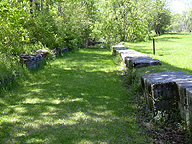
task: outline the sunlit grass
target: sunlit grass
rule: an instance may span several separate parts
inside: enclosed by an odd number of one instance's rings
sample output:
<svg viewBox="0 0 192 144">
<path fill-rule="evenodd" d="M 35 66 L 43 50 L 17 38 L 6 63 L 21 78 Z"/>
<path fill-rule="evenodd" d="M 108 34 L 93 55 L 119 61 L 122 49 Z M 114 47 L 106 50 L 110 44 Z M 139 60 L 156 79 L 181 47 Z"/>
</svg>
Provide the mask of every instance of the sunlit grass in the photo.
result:
<svg viewBox="0 0 192 144">
<path fill-rule="evenodd" d="M 153 58 L 160 60 L 163 64 L 161 68 L 159 66 L 159 70 L 161 71 L 176 70 L 180 70 L 189 74 L 192 74 L 192 43 L 191 38 L 192 40 L 192 34 L 190 33 L 172 33 L 168 34 L 165 34 L 159 37 L 155 37 L 155 41 L 156 53 L 157 54 L 153 55 L 153 47 L 152 40 L 147 42 L 133 43 L 126 43 L 126 44 L 130 49 L 134 49 L 141 52 L 146 54 Z"/>
<path fill-rule="evenodd" d="M 109 50 L 84 49 L 57 59 L 42 69 L 30 75 L 30 79 L 22 83 L 19 87 L 17 86 L 12 91 L 8 91 L 0 96 L 0 143 L 67 143 L 104 143 L 147 143 L 149 142 L 144 133 L 135 121 L 136 103 L 132 103 L 133 99 L 132 95 L 122 86 L 122 79 L 119 72 L 120 66 L 115 64 L 112 56 Z"/>
</svg>

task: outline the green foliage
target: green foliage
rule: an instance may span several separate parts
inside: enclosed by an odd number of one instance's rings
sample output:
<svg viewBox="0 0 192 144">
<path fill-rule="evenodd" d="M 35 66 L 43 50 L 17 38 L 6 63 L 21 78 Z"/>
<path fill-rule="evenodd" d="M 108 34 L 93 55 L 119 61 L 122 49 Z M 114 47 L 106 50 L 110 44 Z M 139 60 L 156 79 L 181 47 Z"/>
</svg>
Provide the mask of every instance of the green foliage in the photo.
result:
<svg viewBox="0 0 192 144">
<path fill-rule="evenodd" d="M 26 23 L 24 27 L 28 30 L 31 43 L 41 42 L 44 45 L 50 48 L 57 47 L 58 47 L 58 44 L 56 42 L 57 31 L 57 27 L 55 23 L 54 16 L 47 12 L 43 13 L 39 13 L 35 18 L 31 17 Z"/>
<path fill-rule="evenodd" d="M 147 9 L 148 13 L 148 14 L 146 18 L 148 22 L 148 25 L 149 31 L 153 31 L 158 35 L 163 34 L 171 24 L 171 13 L 167 6 L 166 0 L 156 0 L 149 3 L 151 4 L 147 6 L 148 10 Z"/>
<path fill-rule="evenodd" d="M 102 12 L 101 19 L 101 30 L 106 40 L 110 42 L 113 41 L 119 42 L 120 41 L 140 41 L 144 40 L 148 38 L 148 34 L 153 28 L 156 32 L 157 31 L 157 27 L 163 32 L 165 31 L 170 22 L 170 12 L 165 7 L 165 1 L 160 0 L 152 1 L 148 0 L 146 1 L 138 0 L 140 1 L 133 0 L 127 1 L 121 0 L 115 1 L 117 0 L 111 0 L 109 1 L 104 1 L 101 6 L 101 14 Z"/>
<path fill-rule="evenodd" d="M 19 74 L 20 71 L 21 73 L 21 66 L 18 62 L 18 58 L 16 57 L 14 57 L 10 58 L 10 56 L 0 53 L 0 95 L 2 91 L 3 90 L 9 86 L 12 86 L 13 81 L 15 77 Z"/>
<path fill-rule="evenodd" d="M 2 16 L 0 19 L 0 28 L 2 29 L 0 37 L 0 44 L 3 45 L 1 49 L 2 52 L 12 52 L 15 54 L 27 52 L 21 47 L 27 47 L 28 45 L 40 42 L 47 47 L 52 48 L 63 46 L 69 47 L 71 49 L 88 46 L 91 40 L 99 40 L 104 37 L 107 44 L 122 41 L 138 41 L 145 40 L 148 36 L 149 29 L 148 28 L 150 23 L 161 24 L 161 29 L 164 30 L 166 26 L 165 17 L 167 17 L 168 12 L 164 10 L 163 11 L 164 1 L 160 0 L 155 2 L 138 0 L 132 0 L 128 1 L 120 0 L 117 1 L 113 0 L 105 1 L 94 0 L 84 1 L 80 0 L 66 1 L 55 0 L 43 1 L 34 1 L 31 3 L 27 1 L 8 1 L 0 2 L 0 15 Z M 149 14 L 156 12 L 154 19 L 149 19 Z M 153 10 L 148 8 L 153 5 Z M 158 22 L 156 20 L 158 14 Z M 160 4 L 157 8 L 158 2 Z M 28 51 L 33 50 L 29 48 Z"/>
<path fill-rule="evenodd" d="M 0 27 L 1 31 L 0 38 L 0 45 L 2 45 L 2 47 L 0 49 L 3 52 L 7 52 L 9 53 L 13 48 L 15 49 L 28 42 L 29 41 L 28 32 L 24 27 L 23 27 L 25 23 L 25 19 L 28 19 L 28 15 L 26 15 L 26 13 L 25 9 L 15 4 L 15 5 L 4 2 L 1 2 L 0 5 L 0 16 L 1 14 L 0 21 Z"/>
<path fill-rule="evenodd" d="M 78 49 L 81 47 L 88 47 L 92 41 L 98 41 L 102 38 L 104 40 L 102 44 L 94 47 L 109 48 L 110 45 L 120 41 L 141 41 L 147 39 L 149 35 L 149 22 L 147 18 L 152 11 L 149 7 L 155 2 L 149 0 L 145 1 L 141 0 L 132 0 L 128 1 L 122 0 L 72 0 L 68 1 L 56 0 L 24 0 L 10 1 L 0 1 L 0 52 L 11 57 L 25 53 L 33 53 L 36 49 L 41 49 L 45 47 L 51 49 L 61 47 L 67 47 L 72 50 Z M 162 8 L 163 4 L 157 8 Z M 158 13 L 163 13 L 163 10 Z"/>
<path fill-rule="evenodd" d="M 184 12 L 181 14 L 173 14 L 171 20 L 171 26 L 169 27 L 169 31 L 172 32 L 191 32 L 192 28 L 192 9 L 188 9 L 190 10 Z"/>
</svg>

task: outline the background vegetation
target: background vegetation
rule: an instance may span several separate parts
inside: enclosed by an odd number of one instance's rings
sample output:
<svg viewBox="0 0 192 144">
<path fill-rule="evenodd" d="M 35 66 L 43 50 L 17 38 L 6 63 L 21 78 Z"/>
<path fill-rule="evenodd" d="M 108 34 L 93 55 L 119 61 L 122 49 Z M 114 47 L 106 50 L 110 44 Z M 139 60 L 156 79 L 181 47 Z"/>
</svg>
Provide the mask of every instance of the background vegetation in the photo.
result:
<svg viewBox="0 0 192 144">
<path fill-rule="evenodd" d="M 172 14 L 171 19 L 171 24 L 169 28 L 169 31 L 172 32 L 191 32 L 192 30 L 192 8 L 187 11 L 185 11 L 181 14 Z"/>
<path fill-rule="evenodd" d="M 128 143 L 146 143 L 150 141 L 135 122 L 134 114 L 138 108 L 132 97 L 136 92 L 139 87 L 137 81 L 131 80 L 129 84 L 135 83 L 127 95 L 127 90 L 119 86 L 120 81 L 119 78 L 118 67 L 112 63 L 109 50 L 97 48 L 109 48 L 110 45 L 121 41 L 125 41 L 127 46 L 131 48 L 142 52 L 163 62 L 163 66 L 154 68 L 153 67 L 145 68 L 129 73 L 128 77 L 135 78 L 134 72 L 143 73 L 171 70 L 181 70 L 191 75 L 191 57 L 190 53 L 191 49 L 191 34 L 181 33 L 174 33 L 162 35 L 166 32 L 191 32 L 191 16 L 192 10 L 187 11 L 182 14 L 172 14 L 168 8 L 167 0 L 64 0 L 2 0 L 0 3 L 0 103 L 1 110 L 0 129 L 0 142 L 5 143 L 52 143 L 65 141 L 71 143 L 87 143 L 117 142 Z M 19 64 L 19 55 L 26 53 L 33 53 L 38 49 L 53 49 L 61 47 L 66 47 L 72 50 L 89 47 L 99 41 L 103 41 L 102 46 L 98 45 L 93 49 L 82 49 L 77 53 L 66 57 L 66 59 L 61 58 L 50 64 L 38 73 L 34 72 L 30 72 Z M 161 37 L 155 37 L 156 41 L 156 56 L 151 55 L 152 51 L 151 49 L 152 45 L 150 39 L 157 35 Z M 27 81 L 23 81 L 22 77 L 27 77 Z M 13 88 L 7 91 L 9 84 Z M 13 79 L 17 79 L 14 84 Z M 61 134 L 65 132 L 65 137 Z M 18 89 L 14 89 L 14 85 Z"/>
<path fill-rule="evenodd" d="M 0 61 L 0 65 L 3 67 L 1 71 L 5 71 L 0 79 L 0 83 L 5 84 L 5 77 L 9 78 L 13 76 L 18 69 L 16 64 L 19 60 L 19 55 L 26 53 L 33 53 L 38 49 L 53 49 L 61 47 L 67 47 L 71 50 L 88 47 L 90 45 L 102 40 L 104 43 L 102 47 L 106 47 L 106 45 L 121 41 L 140 41 L 149 39 L 149 32 L 152 30 L 159 34 L 165 31 L 170 22 L 170 13 L 166 6 L 166 0 L 155 0 L 157 1 L 149 0 L 117 0 L 68 0 L 64 1 L 60 0 L 4 0 L 0 2 L 0 49 L 1 57 L 5 60 Z"/>
<path fill-rule="evenodd" d="M 60 143 L 74 144 L 89 143 L 150 143 L 150 140 L 135 120 L 135 114 L 137 111 L 137 105 L 134 101 L 132 93 L 127 91 L 123 84 L 119 69 L 120 69 L 120 65 L 115 64 L 116 61 L 113 58 L 110 51 L 106 49 L 83 49 L 79 51 L 57 59 L 42 69 L 37 72 L 31 73 L 26 81 L 19 83 L 13 88 L 0 96 L 0 143 L 10 144 L 15 143 L 45 143 L 45 144 Z"/>
<path fill-rule="evenodd" d="M 18 0 L 14 1 L 8 0 L 0 2 L 0 26 L 1 30 L 0 41 L 0 50 L 3 52 L 8 52 L 14 54 L 29 52 L 40 47 L 33 45 L 35 44 L 39 45 L 39 43 L 51 49 L 58 47 L 68 47 L 72 49 L 76 48 L 89 46 L 91 42 L 95 42 L 103 38 L 106 42 L 125 41 L 133 41 L 144 40 L 152 29 L 158 34 L 165 31 L 170 22 L 170 13 L 166 6 L 166 2 L 162 0 L 151 1 L 151 0 L 144 1 L 140 0 L 132 0 L 128 1 L 122 0 L 117 1 L 113 0 L 102 1 L 96 0 L 74 0 L 70 1 L 50 0 L 23 0 L 25 1 Z"/>
</svg>

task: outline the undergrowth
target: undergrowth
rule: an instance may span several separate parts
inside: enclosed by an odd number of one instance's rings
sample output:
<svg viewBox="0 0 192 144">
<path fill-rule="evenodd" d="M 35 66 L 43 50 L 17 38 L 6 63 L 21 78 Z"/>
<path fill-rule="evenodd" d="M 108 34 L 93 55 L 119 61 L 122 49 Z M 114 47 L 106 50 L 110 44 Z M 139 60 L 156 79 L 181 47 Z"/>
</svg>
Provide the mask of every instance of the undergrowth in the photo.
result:
<svg viewBox="0 0 192 144">
<path fill-rule="evenodd" d="M 177 114 L 177 113 L 173 112 L 159 111 L 154 115 L 153 111 L 149 108 L 147 104 L 144 96 L 142 92 L 140 79 L 142 74 L 154 71 L 154 67 L 147 67 L 149 68 L 134 69 L 130 69 L 124 68 L 122 75 L 124 81 L 124 85 L 128 90 L 137 104 L 137 110 L 138 110 L 136 114 L 137 119 L 137 123 L 144 129 L 147 131 L 146 135 L 151 138 L 153 138 L 150 140 L 154 142 L 152 143 L 166 143 L 171 144 L 172 142 L 181 143 L 191 143 L 192 141 L 191 137 L 192 135 L 185 122 L 181 120 Z M 175 137 L 179 137 L 180 138 L 175 138 Z"/>
</svg>

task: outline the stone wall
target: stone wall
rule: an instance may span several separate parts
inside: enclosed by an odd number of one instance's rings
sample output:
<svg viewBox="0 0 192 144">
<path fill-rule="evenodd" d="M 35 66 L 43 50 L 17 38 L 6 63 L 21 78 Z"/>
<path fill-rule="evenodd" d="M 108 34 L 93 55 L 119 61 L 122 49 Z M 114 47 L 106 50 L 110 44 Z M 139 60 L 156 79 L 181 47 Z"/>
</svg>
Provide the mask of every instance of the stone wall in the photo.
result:
<svg viewBox="0 0 192 144">
<path fill-rule="evenodd" d="M 150 57 L 146 55 L 141 53 L 134 50 L 129 49 L 120 43 L 120 44 L 113 46 L 112 45 L 112 49 L 113 55 L 115 55 L 119 54 L 122 60 L 125 64 L 128 69 L 137 68 L 145 67 L 150 66 L 155 66 L 163 64 L 158 60 L 157 59 L 153 59 Z"/>
<path fill-rule="evenodd" d="M 192 76 L 180 71 L 167 71 L 169 72 L 165 72 L 155 73 L 145 74 L 141 76 L 141 83 L 142 91 L 144 95 L 146 102 L 151 110 L 154 112 L 154 117 L 158 112 L 159 111 L 174 112 L 178 112 L 180 113 L 176 113 L 184 120 L 185 120 L 189 128 L 192 130 Z M 128 69 L 144 67 L 151 66 L 161 65 L 161 62 L 159 60 L 153 59 L 144 54 L 141 53 L 134 50 L 131 50 L 126 47 L 122 45 L 117 45 L 112 47 L 112 51 L 115 55 L 119 54 L 122 60 L 125 64 Z"/>
<path fill-rule="evenodd" d="M 21 54 L 20 57 L 20 61 L 22 65 L 25 64 L 27 68 L 31 69 L 35 69 L 38 68 L 38 67 L 40 63 L 41 62 L 46 58 L 49 53 L 53 53 L 56 56 L 58 56 L 68 51 L 68 48 L 58 48 L 50 51 L 46 50 L 38 50 L 34 53 L 36 54 Z"/>
</svg>

